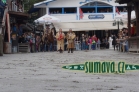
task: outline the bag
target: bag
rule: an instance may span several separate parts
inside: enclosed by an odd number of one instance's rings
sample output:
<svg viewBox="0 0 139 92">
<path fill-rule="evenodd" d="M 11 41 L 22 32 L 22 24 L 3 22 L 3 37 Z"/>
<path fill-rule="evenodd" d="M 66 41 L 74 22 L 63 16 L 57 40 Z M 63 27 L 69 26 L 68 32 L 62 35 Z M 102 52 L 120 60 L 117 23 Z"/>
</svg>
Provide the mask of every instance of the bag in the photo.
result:
<svg viewBox="0 0 139 92">
<path fill-rule="evenodd" d="M 93 40 L 92 44 L 94 44 L 96 42 Z"/>
</svg>

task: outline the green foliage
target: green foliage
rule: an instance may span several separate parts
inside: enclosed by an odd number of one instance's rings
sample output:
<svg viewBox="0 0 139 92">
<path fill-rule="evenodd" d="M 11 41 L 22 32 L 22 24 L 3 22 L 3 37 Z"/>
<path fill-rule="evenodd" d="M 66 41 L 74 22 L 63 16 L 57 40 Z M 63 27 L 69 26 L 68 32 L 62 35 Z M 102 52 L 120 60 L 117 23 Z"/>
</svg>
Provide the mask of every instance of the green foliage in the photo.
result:
<svg viewBox="0 0 139 92">
<path fill-rule="evenodd" d="M 45 0 L 25 0 L 23 1 L 24 7 L 24 11 L 27 13 L 31 8 L 32 7 L 33 7 L 35 3 L 40 3 L 38 2 L 47 1 Z M 32 12 L 31 17 L 28 21 L 30 23 L 34 23 L 32 22 L 39 17 L 37 15 L 39 14 L 36 12 L 34 13 L 33 14 Z"/>
<path fill-rule="evenodd" d="M 46 1 L 44 0 L 25 0 L 23 1 L 24 7 L 25 12 L 26 12 L 32 7 L 33 7 L 34 4 L 39 2 Z"/>
<path fill-rule="evenodd" d="M 45 0 L 25 0 L 22 2 L 25 3 L 28 2 L 27 4 L 33 5 L 33 4 L 38 3 L 38 2 L 45 1 Z M 29 2 L 28 1 L 29 1 Z"/>
<path fill-rule="evenodd" d="M 6 0 L 2 0 L 3 3 L 6 3 Z"/>
</svg>

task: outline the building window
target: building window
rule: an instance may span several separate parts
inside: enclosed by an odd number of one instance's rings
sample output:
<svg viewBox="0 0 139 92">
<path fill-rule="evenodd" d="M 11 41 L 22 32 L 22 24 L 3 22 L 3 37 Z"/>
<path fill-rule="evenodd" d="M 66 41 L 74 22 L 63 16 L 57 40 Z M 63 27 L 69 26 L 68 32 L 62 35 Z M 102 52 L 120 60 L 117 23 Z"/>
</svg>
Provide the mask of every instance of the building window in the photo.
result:
<svg viewBox="0 0 139 92">
<path fill-rule="evenodd" d="M 85 13 L 95 13 L 96 11 L 95 12 L 95 7 L 93 8 L 94 7 L 90 8 L 81 8 L 84 14 Z"/>
<path fill-rule="evenodd" d="M 49 10 L 50 14 L 61 14 L 62 12 L 62 8 L 50 8 Z"/>
<path fill-rule="evenodd" d="M 99 2 L 95 1 L 97 2 L 90 2 L 86 4 L 81 7 L 83 12 L 86 13 L 112 13 L 113 12 L 113 8 L 112 5 L 106 4 L 108 3 Z"/>
<path fill-rule="evenodd" d="M 113 8 L 111 7 L 98 7 L 97 9 L 97 13 L 112 13 L 113 12 Z"/>
<path fill-rule="evenodd" d="M 64 8 L 64 12 L 65 14 L 68 13 L 77 13 L 77 8 L 76 7 L 74 8 Z"/>
<path fill-rule="evenodd" d="M 120 13 L 121 12 L 127 12 L 127 7 L 125 6 L 117 6 L 117 7 Z"/>
</svg>

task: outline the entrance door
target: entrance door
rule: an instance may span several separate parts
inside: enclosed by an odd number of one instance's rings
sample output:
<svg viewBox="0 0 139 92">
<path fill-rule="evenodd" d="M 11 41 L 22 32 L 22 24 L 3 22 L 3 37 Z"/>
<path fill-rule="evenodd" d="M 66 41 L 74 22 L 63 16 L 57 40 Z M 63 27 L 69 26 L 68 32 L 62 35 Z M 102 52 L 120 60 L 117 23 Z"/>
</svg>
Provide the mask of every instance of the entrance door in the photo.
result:
<svg viewBox="0 0 139 92">
<path fill-rule="evenodd" d="M 96 32 L 95 30 L 95 34 L 97 38 L 102 38 L 102 32 L 101 34 L 102 31 L 103 30 L 99 31 L 101 30 L 97 30 Z"/>
<path fill-rule="evenodd" d="M 92 36 L 93 35 L 91 30 L 90 32 L 89 30 L 88 36 Z"/>
</svg>

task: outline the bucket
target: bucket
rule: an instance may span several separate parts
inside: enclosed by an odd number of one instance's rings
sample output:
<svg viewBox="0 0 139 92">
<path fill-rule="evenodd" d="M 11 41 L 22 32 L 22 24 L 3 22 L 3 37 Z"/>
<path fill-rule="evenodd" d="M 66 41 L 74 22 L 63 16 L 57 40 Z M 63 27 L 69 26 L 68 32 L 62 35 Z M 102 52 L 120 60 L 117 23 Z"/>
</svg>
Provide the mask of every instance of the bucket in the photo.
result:
<svg viewBox="0 0 139 92">
<path fill-rule="evenodd" d="M 7 42 L 4 42 L 4 53 L 7 54 L 11 54 L 12 52 L 11 47 L 11 43 Z"/>
</svg>

